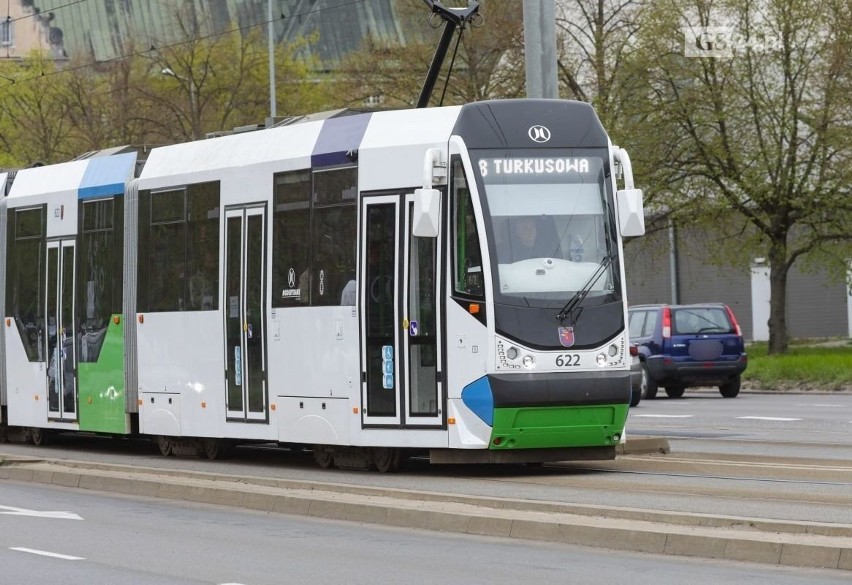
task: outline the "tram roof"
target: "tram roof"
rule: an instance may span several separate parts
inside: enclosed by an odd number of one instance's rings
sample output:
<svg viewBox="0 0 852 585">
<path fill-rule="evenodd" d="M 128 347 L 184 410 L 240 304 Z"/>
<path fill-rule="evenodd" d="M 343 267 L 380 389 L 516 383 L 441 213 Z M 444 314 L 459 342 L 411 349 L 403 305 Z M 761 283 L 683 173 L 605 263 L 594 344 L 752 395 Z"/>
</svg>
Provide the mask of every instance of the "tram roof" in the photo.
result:
<svg viewBox="0 0 852 585">
<path fill-rule="evenodd" d="M 71 193 L 76 196 L 78 189 L 89 163 L 88 159 L 32 168 L 22 169 L 17 172 L 9 194 L 10 199 Z"/>
<path fill-rule="evenodd" d="M 109 156 L 103 156 L 57 164 L 18 170 L 9 193 L 10 198 L 23 198 L 35 196 L 72 195 L 81 199 L 102 196 L 123 194 L 127 183 L 133 176 L 137 153 L 132 152 Z"/>
<path fill-rule="evenodd" d="M 424 148 L 447 142 L 461 106 L 448 107 L 410 110 L 396 110 L 331 117 L 261 130 L 160 147 L 152 150 L 140 175 L 140 188 L 160 188 L 183 182 L 191 183 L 217 179 L 230 169 L 269 166 L 273 172 L 322 168 L 346 163 L 354 159 L 353 155 L 357 150 L 359 163 L 385 159 L 384 172 L 399 175 L 404 168 L 408 182 L 422 174 L 422 153 Z M 405 151 L 417 155 L 405 158 Z"/>
<path fill-rule="evenodd" d="M 102 196 L 123 194 L 126 184 L 133 176 L 137 155 L 136 151 L 117 155 L 98 157 L 90 159 L 79 187 L 78 198 L 83 199 Z"/>
</svg>

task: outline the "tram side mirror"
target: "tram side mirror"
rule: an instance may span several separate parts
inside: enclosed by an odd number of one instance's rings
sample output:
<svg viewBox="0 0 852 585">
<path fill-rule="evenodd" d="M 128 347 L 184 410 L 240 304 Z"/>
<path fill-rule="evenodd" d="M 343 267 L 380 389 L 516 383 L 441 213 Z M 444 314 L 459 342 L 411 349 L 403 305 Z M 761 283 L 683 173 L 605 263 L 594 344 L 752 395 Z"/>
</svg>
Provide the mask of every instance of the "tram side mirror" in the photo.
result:
<svg viewBox="0 0 852 585">
<path fill-rule="evenodd" d="M 643 204 L 643 193 L 641 189 L 626 189 L 617 191 L 616 195 L 619 221 L 619 227 L 622 237 L 630 237 L 641 236 L 645 234 L 645 226 Z"/>
<path fill-rule="evenodd" d="M 439 232 L 440 212 L 440 191 L 436 189 L 425 189 L 421 188 L 414 191 L 413 235 L 417 237 L 437 237 Z"/>
</svg>

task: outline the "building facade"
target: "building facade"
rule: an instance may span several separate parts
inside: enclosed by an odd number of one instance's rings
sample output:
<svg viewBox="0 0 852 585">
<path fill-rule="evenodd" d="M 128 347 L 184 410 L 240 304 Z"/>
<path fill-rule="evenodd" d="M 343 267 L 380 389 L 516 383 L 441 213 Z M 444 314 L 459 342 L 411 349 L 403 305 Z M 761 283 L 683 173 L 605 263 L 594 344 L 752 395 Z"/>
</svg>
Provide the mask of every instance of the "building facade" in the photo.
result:
<svg viewBox="0 0 852 585">
<path fill-rule="evenodd" d="M 625 247 L 626 272 L 628 283 L 628 294 L 631 305 L 657 303 L 684 304 L 706 302 L 723 302 L 732 308 L 747 340 L 768 341 L 769 295 L 769 267 L 763 258 L 753 256 L 750 262 L 732 266 L 720 263 L 716 250 L 706 244 L 713 239 L 701 230 L 680 230 L 671 228 L 654 232 L 631 241 Z M 788 276 L 786 317 L 789 338 L 852 337 L 852 289 L 849 284 L 830 277 L 826 272 L 804 272 L 795 263 Z"/>
<path fill-rule="evenodd" d="M 0 18 L 0 60 L 20 60 L 33 51 L 39 51 L 50 54 L 54 59 L 64 59 L 68 56 L 62 51 L 62 31 L 54 24 L 55 14 L 49 11 L 45 12 L 36 7 L 36 0 L 9 0 L 6 4 L 4 13 Z"/>
</svg>

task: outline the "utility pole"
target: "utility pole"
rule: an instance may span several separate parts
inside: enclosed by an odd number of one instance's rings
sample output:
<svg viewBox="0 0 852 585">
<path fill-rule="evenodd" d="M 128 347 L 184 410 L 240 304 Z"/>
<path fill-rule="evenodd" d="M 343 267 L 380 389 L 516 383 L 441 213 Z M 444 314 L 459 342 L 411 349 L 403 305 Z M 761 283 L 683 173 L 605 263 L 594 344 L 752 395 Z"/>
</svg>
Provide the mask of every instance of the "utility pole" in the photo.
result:
<svg viewBox="0 0 852 585">
<path fill-rule="evenodd" d="M 525 53 L 526 82 L 527 98 L 539 98 L 558 99 L 555 21 L 555 0 L 524 0 L 523 6 Z"/>
<path fill-rule="evenodd" d="M 194 81 L 191 77 L 189 78 L 179 75 L 170 68 L 166 67 L 161 70 L 162 75 L 173 77 L 183 84 L 187 85 L 189 90 L 190 112 L 189 116 L 193 140 L 197 140 L 203 138 L 201 124 L 199 106 Z"/>
<path fill-rule="evenodd" d="M 276 97 L 275 68 L 274 51 L 275 42 L 274 44 L 273 1 L 274 0 L 268 0 L 268 41 L 269 63 L 270 103 L 270 115 L 273 119 L 277 116 Z"/>
</svg>

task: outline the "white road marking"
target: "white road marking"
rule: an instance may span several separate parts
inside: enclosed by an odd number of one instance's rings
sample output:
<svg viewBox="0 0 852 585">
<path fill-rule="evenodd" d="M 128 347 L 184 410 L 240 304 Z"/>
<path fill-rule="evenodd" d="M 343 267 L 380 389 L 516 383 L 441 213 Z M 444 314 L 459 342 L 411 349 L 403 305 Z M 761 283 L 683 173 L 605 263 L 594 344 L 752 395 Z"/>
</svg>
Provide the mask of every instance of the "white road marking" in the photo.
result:
<svg viewBox="0 0 852 585">
<path fill-rule="evenodd" d="M 50 552 L 27 548 L 19 547 L 10 547 L 10 550 L 13 550 L 23 552 L 66 560 L 86 560 L 82 557 L 79 557 Z"/>
<path fill-rule="evenodd" d="M 0 514 L 26 516 L 61 519 L 65 519 L 82 520 L 82 517 L 72 512 L 52 511 L 47 511 L 43 512 L 14 507 L 0 505 Z"/>
<path fill-rule="evenodd" d="M 636 417 L 655 418 L 692 418 L 695 416 L 690 414 L 681 415 L 659 414 L 632 414 L 629 416 L 636 418 Z"/>
<path fill-rule="evenodd" d="M 738 419 L 745 420 L 752 420 L 773 421 L 788 422 L 797 421 L 801 421 L 801 418 L 774 417 L 747 416 L 737 417 Z"/>
<path fill-rule="evenodd" d="M 818 403 L 810 404 L 800 403 L 795 406 L 805 407 L 809 407 L 832 408 L 845 408 L 847 405 L 839 404 Z"/>
</svg>

